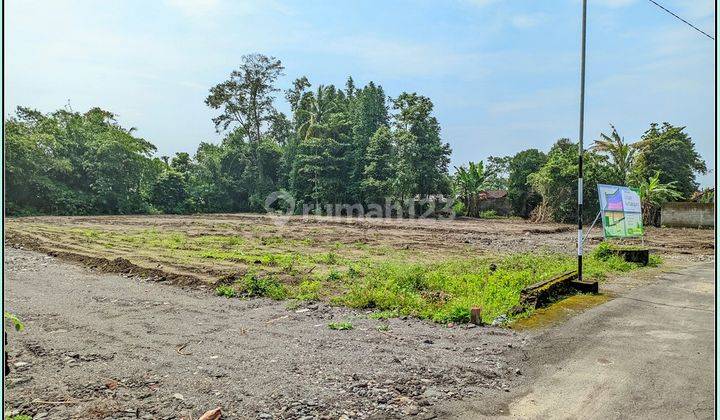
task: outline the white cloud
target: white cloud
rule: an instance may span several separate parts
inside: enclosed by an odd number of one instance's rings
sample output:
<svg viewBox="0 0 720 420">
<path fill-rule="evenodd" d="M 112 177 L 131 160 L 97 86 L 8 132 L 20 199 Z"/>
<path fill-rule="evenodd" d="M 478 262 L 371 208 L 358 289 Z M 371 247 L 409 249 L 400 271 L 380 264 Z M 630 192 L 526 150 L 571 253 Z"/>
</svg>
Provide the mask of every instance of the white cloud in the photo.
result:
<svg viewBox="0 0 720 420">
<path fill-rule="evenodd" d="M 479 7 L 485 7 L 498 2 L 503 1 L 501 0 L 461 0 L 461 2 L 472 6 Z"/>
<path fill-rule="evenodd" d="M 316 38 L 313 50 L 343 55 L 354 61 L 358 62 L 372 71 L 386 77 L 429 76 L 445 76 L 450 75 L 475 77 L 486 74 L 487 70 L 482 70 L 480 54 L 468 53 L 451 51 L 446 45 L 436 45 L 428 43 L 397 40 L 370 35 L 368 36 L 355 36 L 336 38 L 330 37 L 324 41 Z"/>
<path fill-rule="evenodd" d="M 219 0 L 165 0 L 165 4 L 175 9 L 184 15 L 190 17 L 202 17 L 218 13 L 221 5 Z"/>
<path fill-rule="evenodd" d="M 519 29 L 526 29 L 531 28 L 537 26 L 542 23 L 547 19 L 546 15 L 539 13 L 537 14 L 527 14 L 517 15 L 511 18 L 511 22 L 513 26 Z"/>
</svg>

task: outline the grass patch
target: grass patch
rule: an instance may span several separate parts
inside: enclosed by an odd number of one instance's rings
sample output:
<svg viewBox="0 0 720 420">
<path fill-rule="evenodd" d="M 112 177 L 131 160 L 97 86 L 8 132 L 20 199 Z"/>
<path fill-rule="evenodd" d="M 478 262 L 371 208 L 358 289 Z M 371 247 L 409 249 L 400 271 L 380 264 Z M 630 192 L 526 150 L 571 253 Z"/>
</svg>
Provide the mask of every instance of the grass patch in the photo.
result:
<svg viewBox="0 0 720 420">
<path fill-rule="evenodd" d="M 258 226 L 244 226 L 227 235 L 216 230 L 200 235 L 163 229 L 98 229 L 28 223 L 25 228 L 49 236 L 55 241 L 89 250 L 99 254 L 123 256 L 138 255 L 169 267 L 180 264 L 182 269 L 204 273 L 249 273 L 232 284 L 218 287 L 215 294 L 228 297 L 266 297 L 279 300 L 290 298 L 295 303 L 305 301 L 328 301 L 333 304 L 377 311 L 369 317 L 382 320 L 395 317 L 410 316 L 442 322 L 466 322 L 469 318 L 469 307 L 482 306 L 484 322 L 490 322 L 498 316 L 509 313 L 519 302 L 520 292 L 525 286 L 575 268 L 576 260 L 573 256 L 542 251 L 494 257 L 479 256 L 473 248 L 444 248 L 442 244 L 430 250 L 406 250 L 399 244 L 369 243 L 359 240 L 345 244 L 338 242 L 327 243 L 312 237 L 324 235 L 321 229 L 306 231 L 303 239 L 284 236 L 277 228 Z M 637 267 L 611 252 L 609 244 L 601 244 L 585 259 L 585 278 L 601 279 L 610 274 L 626 272 Z M 650 267 L 663 263 L 657 255 L 650 255 Z"/>
<path fill-rule="evenodd" d="M 483 321 L 490 322 L 497 316 L 507 314 L 519 303 L 520 293 L 525 286 L 575 268 L 576 259 L 566 255 L 546 253 L 526 253 L 507 256 L 499 259 L 479 258 L 430 264 L 385 263 L 372 270 L 363 278 L 351 284 L 347 293 L 334 301 L 355 308 L 377 309 L 381 312 L 370 315 L 379 319 L 403 315 L 408 315 L 440 322 L 468 322 L 470 317 L 469 309 L 474 306 L 483 307 Z M 603 279 L 608 273 L 625 272 L 638 266 L 613 255 L 601 260 L 592 255 L 584 261 L 585 277 L 589 279 Z M 495 270 L 491 270 L 491 263 L 495 265 Z"/>
<path fill-rule="evenodd" d="M 328 328 L 332 330 L 351 330 L 354 328 L 352 324 L 352 323 L 346 321 L 344 322 L 335 322 L 328 324 Z"/>
</svg>

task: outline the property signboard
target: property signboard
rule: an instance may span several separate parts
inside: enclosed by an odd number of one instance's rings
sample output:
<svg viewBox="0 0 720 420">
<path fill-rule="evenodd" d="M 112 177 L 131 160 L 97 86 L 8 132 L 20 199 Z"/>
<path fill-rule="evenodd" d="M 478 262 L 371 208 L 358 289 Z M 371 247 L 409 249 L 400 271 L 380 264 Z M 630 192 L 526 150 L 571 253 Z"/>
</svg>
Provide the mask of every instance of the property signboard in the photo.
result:
<svg viewBox="0 0 720 420">
<path fill-rule="evenodd" d="M 618 237 L 641 237 L 643 233 L 641 201 L 637 190 L 628 187 L 600 184 L 598 184 L 598 190 L 601 214 L 604 233 L 605 238 Z"/>
</svg>

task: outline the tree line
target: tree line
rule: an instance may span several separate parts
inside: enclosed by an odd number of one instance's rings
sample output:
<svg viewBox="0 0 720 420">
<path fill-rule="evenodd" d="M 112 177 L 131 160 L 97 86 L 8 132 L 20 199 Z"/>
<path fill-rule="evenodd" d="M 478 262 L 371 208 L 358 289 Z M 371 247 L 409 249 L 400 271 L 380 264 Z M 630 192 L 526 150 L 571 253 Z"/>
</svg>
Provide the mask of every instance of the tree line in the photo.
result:
<svg viewBox="0 0 720 420">
<path fill-rule="evenodd" d="M 685 127 L 677 127 L 666 122 L 662 124 L 653 123 L 637 142 L 626 142 L 613 125 L 610 136 L 603 133 L 583 155 L 584 183 L 583 193 L 584 211 L 583 218 L 587 221 L 593 220 L 599 208 L 597 184 L 626 185 L 638 189 L 641 197 L 645 222 L 656 225 L 659 221 L 659 208 L 662 203 L 672 200 L 689 200 L 697 196 L 699 186 L 695 175 L 707 173 L 706 165 L 697 152 L 693 141 L 685 132 Z M 578 146 L 568 139 L 562 138 L 555 142 L 547 153 L 536 149 L 524 150 L 512 156 L 500 157 L 489 157 L 487 166 L 480 162 L 457 168 L 455 178 L 455 190 L 460 198 L 457 210 L 473 216 L 467 197 L 486 189 L 506 189 L 515 215 L 540 221 L 572 222 L 577 218 L 577 200 Z"/>
<path fill-rule="evenodd" d="M 219 114 L 212 120 L 224 139 L 218 144 L 202 142 L 193 156 L 183 151 L 171 157 L 152 158 L 155 146 L 118 124 L 113 114 L 96 107 L 83 114 L 65 109 L 48 114 L 21 107 L 14 116 L 6 121 L 6 173 L 8 181 L 6 195 L 9 214 L 105 214 L 226 212 L 263 211 L 264 200 L 272 191 L 285 190 L 301 204 L 383 202 L 385 196 L 403 200 L 415 195 L 451 194 L 451 182 L 448 167 L 451 148 L 441 139 L 440 126 L 433 114 L 433 103 L 429 98 L 413 93 L 403 93 L 392 99 L 387 97 L 382 87 L 372 82 L 358 87 L 350 77 L 342 89 L 332 85 L 312 86 L 307 77 L 298 78 L 283 94 L 292 109 L 289 117 L 276 109 L 275 102 L 280 90 L 276 85 L 284 69 L 279 59 L 258 54 L 243 56 L 242 64 L 227 80 L 211 88 L 205 102 Z"/>
<path fill-rule="evenodd" d="M 225 81 L 210 88 L 205 104 L 218 112 L 212 123 L 223 137 L 219 144 L 201 142 L 193 155 L 182 151 L 172 156 L 154 157 L 156 146 L 135 134 L 136 129 L 122 127 L 111 112 L 97 108 L 81 113 L 66 108 L 46 114 L 22 106 L 5 122 L 6 206 L 9 215 L 55 214 L 59 215 L 244 212 L 265 211 L 265 198 L 272 192 L 283 191 L 296 201 L 296 209 L 308 204 L 320 208 L 327 203 L 382 204 L 387 199 L 403 201 L 417 197 L 440 196 L 457 198 L 456 208 L 461 214 L 474 215 L 470 197 L 483 189 L 507 189 L 515 215 L 564 222 L 574 219 L 576 190 L 577 147 L 567 139 L 558 140 L 547 153 L 533 149 L 460 167 L 452 176 L 448 171 L 451 149 L 442 139 L 440 126 L 433 114 L 433 102 L 427 97 L 406 91 L 391 99 L 377 83 L 357 87 L 350 76 L 344 86 L 312 85 L 308 77 L 298 77 L 286 91 L 276 86 L 285 69 L 279 59 L 259 54 L 244 55 L 241 65 Z M 666 123 L 661 126 L 653 124 L 638 143 L 626 144 L 613 128 L 612 136 L 603 136 L 585 155 L 585 194 L 587 217 L 592 218 L 597 207 L 596 182 L 639 185 L 664 185 L 686 199 L 697 189 L 694 174 L 707 171 L 684 129 Z M 290 112 L 287 116 L 275 107 L 280 95 L 289 103 Z"/>
</svg>

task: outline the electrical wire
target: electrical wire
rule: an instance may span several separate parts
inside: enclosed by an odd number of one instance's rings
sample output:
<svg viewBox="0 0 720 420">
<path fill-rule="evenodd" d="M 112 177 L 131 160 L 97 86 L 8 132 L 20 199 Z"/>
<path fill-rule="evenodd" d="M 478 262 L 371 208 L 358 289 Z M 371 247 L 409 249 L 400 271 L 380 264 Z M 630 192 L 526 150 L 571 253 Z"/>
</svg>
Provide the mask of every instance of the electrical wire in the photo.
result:
<svg viewBox="0 0 720 420">
<path fill-rule="evenodd" d="M 647 0 L 649 1 L 666 12 L 683 22 L 712 40 L 716 39 L 710 35 L 689 22 L 671 11 L 666 8 L 657 2 L 653 0 Z"/>
</svg>

